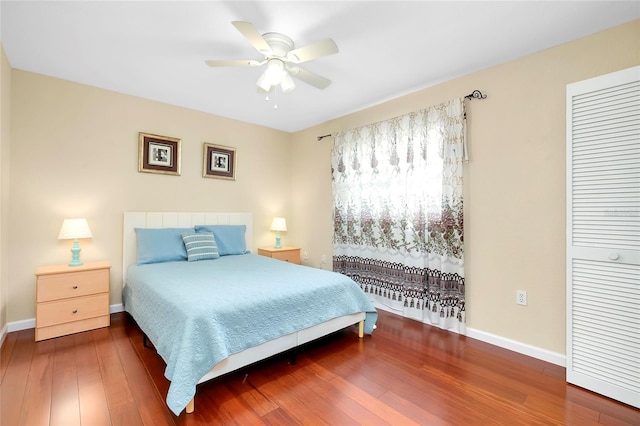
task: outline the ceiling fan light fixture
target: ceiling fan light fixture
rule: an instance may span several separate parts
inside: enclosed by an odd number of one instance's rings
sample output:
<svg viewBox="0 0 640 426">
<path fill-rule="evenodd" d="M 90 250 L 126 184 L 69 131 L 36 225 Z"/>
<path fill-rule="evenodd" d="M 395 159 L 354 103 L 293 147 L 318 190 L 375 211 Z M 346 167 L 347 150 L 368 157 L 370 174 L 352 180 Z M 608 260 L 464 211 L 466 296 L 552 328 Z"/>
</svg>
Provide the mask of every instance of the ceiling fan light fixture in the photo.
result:
<svg viewBox="0 0 640 426">
<path fill-rule="evenodd" d="M 272 85 L 267 77 L 267 70 L 260 75 L 260 76 L 257 82 L 257 87 L 261 90 L 265 92 L 269 92 L 271 89 Z"/>
<path fill-rule="evenodd" d="M 283 93 L 292 91 L 296 86 L 288 72 L 285 68 L 284 62 L 278 59 L 272 59 L 268 61 L 267 68 L 260 76 L 257 82 L 257 85 L 260 90 L 264 92 L 269 92 L 274 87 L 280 85 Z"/>
<path fill-rule="evenodd" d="M 280 83 L 283 94 L 291 91 L 296 87 L 294 82 L 290 75 L 289 74 L 285 72 L 282 77 Z"/>
</svg>

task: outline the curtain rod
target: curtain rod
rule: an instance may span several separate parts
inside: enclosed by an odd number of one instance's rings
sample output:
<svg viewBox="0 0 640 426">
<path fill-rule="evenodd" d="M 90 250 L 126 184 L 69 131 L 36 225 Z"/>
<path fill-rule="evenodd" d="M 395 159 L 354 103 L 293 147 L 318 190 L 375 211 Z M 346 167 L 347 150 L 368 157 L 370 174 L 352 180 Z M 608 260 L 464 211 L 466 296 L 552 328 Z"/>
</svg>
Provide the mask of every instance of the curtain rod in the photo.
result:
<svg viewBox="0 0 640 426">
<path fill-rule="evenodd" d="M 487 95 L 483 93 L 479 90 L 474 90 L 473 92 L 465 96 L 464 99 L 486 99 Z M 332 134 L 327 134 L 325 135 L 317 136 L 317 142 L 321 141 L 326 138 L 332 136 Z"/>
</svg>

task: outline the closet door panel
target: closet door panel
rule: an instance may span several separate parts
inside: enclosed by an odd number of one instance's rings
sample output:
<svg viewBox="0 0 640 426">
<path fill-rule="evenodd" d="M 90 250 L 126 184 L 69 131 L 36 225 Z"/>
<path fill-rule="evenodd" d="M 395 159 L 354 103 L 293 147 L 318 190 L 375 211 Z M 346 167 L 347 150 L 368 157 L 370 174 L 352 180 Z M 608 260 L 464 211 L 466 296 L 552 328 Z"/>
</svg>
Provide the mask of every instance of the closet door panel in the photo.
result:
<svg viewBox="0 0 640 426">
<path fill-rule="evenodd" d="M 640 66 L 629 69 L 576 83 L 567 86 L 567 381 L 640 408 Z"/>
</svg>

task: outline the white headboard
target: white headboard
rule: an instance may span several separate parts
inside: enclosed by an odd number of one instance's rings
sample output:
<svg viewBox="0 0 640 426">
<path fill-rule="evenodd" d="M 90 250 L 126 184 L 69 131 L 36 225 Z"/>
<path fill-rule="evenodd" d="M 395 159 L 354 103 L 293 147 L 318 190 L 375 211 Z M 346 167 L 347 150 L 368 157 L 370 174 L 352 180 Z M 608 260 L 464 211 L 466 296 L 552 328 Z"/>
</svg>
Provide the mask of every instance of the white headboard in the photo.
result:
<svg viewBox="0 0 640 426">
<path fill-rule="evenodd" d="M 246 230 L 245 237 L 247 249 L 253 251 L 253 217 L 251 213 L 178 212 L 125 212 L 123 226 L 123 263 L 122 267 L 123 279 L 123 286 L 125 285 L 128 266 L 136 263 L 137 252 L 135 228 L 173 228 L 192 227 L 196 225 L 213 225 L 217 224 L 226 225 L 246 225 Z"/>
</svg>

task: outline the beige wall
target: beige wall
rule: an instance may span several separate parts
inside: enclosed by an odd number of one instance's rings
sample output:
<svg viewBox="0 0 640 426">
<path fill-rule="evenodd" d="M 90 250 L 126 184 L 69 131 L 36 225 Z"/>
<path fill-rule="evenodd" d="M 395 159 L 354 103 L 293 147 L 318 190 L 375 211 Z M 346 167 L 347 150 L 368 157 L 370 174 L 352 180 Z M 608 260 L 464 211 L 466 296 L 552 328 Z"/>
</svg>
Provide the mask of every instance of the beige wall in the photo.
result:
<svg viewBox="0 0 640 426">
<path fill-rule="evenodd" d="M 8 211 L 9 205 L 8 201 L 9 191 L 9 164 L 10 154 L 9 150 L 10 140 L 10 108 L 11 104 L 10 100 L 11 86 L 11 68 L 1 44 L 0 45 L 0 333 L 3 331 L 7 323 L 8 295 L 8 259 L 7 255 L 8 251 L 8 222 L 9 218 Z"/>
<path fill-rule="evenodd" d="M 289 194 L 291 134 L 210 115 L 14 69 L 12 81 L 11 173 L 9 217 L 9 251 L 6 255 L 9 264 L 8 321 L 34 318 L 34 270 L 40 265 L 67 263 L 70 259 L 70 241 L 58 241 L 57 236 L 64 217 L 87 217 L 94 239 L 81 241 L 83 260 L 109 260 L 113 266 L 111 274 L 111 304 L 121 303 L 122 216 L 124 211 L 246 211 L 254 213 L 254 241 L 256 245 L 271 244 L 270 222 L 273 216 L 290 216 L 290 198 Z M 138 135 L 140 131 L 182 138 L 182 176 L 138 173 Z M 237 181 L 202 178 L 202 151 L 204 141 L 237 147 Z"/>
<path fill-rule="evenodd" d="M 291 233 L 309 254 L 309 262 L 317 267 L 322 254 L 332 256 L 331 189 L 329 158 L 332 140 L 315 141 L 317 136 L 382 120 L 470 93 L 474 89 L 480 89 L 489 95 L 485 101 L 473 100 L 468 104 L 470 161 L 465 170 L 465 212 L 467 327 L 493 334 L 561 354 L 565 353 L 565 92 L 566 84 L 640 64 L 640 20 L 610 30 L 422 90 L 298 133 L 294 135 L 292 204 L 293 212 Z M 527 290 L 529 303 L 526 307 L 514 304 L 517 289 Z"/>
</svg>

